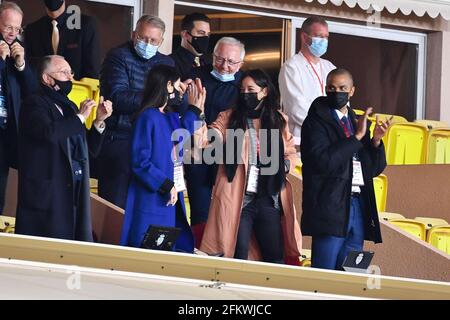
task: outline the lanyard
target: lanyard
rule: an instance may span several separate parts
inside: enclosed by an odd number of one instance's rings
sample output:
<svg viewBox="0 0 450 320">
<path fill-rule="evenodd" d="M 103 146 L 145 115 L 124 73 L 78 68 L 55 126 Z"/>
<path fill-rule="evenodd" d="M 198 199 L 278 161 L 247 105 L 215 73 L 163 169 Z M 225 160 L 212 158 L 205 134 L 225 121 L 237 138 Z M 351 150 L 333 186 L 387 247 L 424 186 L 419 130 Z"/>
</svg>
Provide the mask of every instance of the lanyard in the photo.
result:
<svg viewBox="0 0 450 320">
<path fill-rule="evenodd" d="M 325 95 L 324 88 L 324 83 L 322 78 L 321 80 L 321 78 L 317 72 L 314 66 L 311 62 L 306 56 L 305 59 L 306 59 L 313 70 L 319 82 L 321 89 L 322 95 Z M 321 63 L 319 60 L 320 72 L 322 76 L 323 74 L 323 72 Z"/>
</svg>

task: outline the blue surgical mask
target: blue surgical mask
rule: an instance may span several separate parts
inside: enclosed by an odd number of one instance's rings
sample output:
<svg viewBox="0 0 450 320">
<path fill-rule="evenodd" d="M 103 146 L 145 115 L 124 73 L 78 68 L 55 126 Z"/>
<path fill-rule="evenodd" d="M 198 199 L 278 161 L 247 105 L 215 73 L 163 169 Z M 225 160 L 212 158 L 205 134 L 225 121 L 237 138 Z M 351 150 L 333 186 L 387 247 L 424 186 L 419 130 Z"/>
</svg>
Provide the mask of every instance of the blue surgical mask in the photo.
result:
<svg viewBox="0 0 450 320">
<path fill-rule="evenodd" d="M 151 59 L 154 55 L 155 56 L 158 49 L 158 46 L 156 46 L 152 45 L 140 40 L 137 40 L 136 44 L 135 45 L 135 49 L 138 55 L 143 58 L 147 60 Z"/>
<path fill-rule="evenodd" d="M 222 82 L 227 82 L 234 81 L 235 79 L 235 75 L 233 74 L 225 73 L 227 74 L 222 74 L 217 71 L 214 68 L 211 72 L 211 75 L 218 80 Z"/>
<path fill-rule="evenodd" d="M 322 55 L 326 53 L 328 45 L 328 39 L 319 37 L 312 37 L 312 42 L 310 46 L 308 46 L 311 53 L 312 54 L 317 57 L 321 57 Z"/>
</svg>

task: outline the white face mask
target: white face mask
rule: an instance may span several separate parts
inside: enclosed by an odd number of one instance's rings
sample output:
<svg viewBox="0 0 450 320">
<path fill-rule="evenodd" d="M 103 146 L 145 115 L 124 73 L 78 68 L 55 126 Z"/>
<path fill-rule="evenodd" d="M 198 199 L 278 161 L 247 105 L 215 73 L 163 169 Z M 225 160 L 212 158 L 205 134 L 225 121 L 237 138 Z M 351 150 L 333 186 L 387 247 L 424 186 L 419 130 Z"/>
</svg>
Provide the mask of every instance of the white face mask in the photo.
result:
<svg viewBox="0 0 450 320">
<path fill-rule="evenodd" d="M 235 79 L 235 75 L 234 73 L 232 74 L 227 73 L 223 74 L 219 73 L 216 69 L 214 69 L 211 71 L 211 75 L 218 80 L 222 82 L 227 82 L 234 81 Z"/>
</svg>

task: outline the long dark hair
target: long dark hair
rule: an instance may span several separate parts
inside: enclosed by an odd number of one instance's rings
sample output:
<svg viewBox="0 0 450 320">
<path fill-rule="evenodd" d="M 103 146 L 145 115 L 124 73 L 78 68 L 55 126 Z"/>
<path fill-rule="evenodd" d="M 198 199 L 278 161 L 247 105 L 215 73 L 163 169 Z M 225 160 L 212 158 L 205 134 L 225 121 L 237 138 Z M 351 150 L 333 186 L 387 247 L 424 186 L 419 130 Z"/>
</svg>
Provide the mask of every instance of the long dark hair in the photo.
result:
<svg viewBox="0 0 450 320">
<path fill-rule="evenodd" d="M 244 79 L 248 77 L 252 78 L 257 85 L 263 89 L 267 88 L 267 96 L 263 98 L 261 109 L 261 128 L 266 129 L 275 129 L 284 130 L 286 125 L 286 121 L 279 112 L 280 108 L 279 94 L 278 93 L 270 78 L 265 71 L 258 69 L 253 69 L 245 72 L 241 80 L 240 87 Z M 246 122 L 248 111 L 237 103 L 230 116 L 229 129 L 247 129 L 247 122 Z"/>
<path fill-rule="evenodd" d="M 147 77 L 140 109 L 137 113 L 137 115 L 143 112 L 148 108 L 159 108 L 165 105 L 168 97 L 167 86 L 168 81 L 171 81 L 173 85 L 180 77 L 177 71 L 174 67 L 166 65 L 157 65 L 150 70 Z"/>
</svg>

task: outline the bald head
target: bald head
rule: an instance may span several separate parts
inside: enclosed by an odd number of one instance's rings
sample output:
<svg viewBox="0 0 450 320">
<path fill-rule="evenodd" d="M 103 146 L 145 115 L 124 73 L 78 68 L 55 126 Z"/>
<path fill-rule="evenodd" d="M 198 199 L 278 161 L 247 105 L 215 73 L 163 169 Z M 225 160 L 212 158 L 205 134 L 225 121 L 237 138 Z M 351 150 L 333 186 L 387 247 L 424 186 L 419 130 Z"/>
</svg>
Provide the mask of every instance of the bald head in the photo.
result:
<svg viewBox="0 0 450 320">
<path fill-rule="evenodd" d="M 334 81 L 334 78 L 339 78 L 348 82 L 348 86 L 349 84 L 352 88 L 354 84 L 353 81 L 353 77 L 349 71 L 345 69 L 341 68 L 338 68 L 333 70 L 328 74 L 327 79 L 327 85 Z"/>
</svg>

